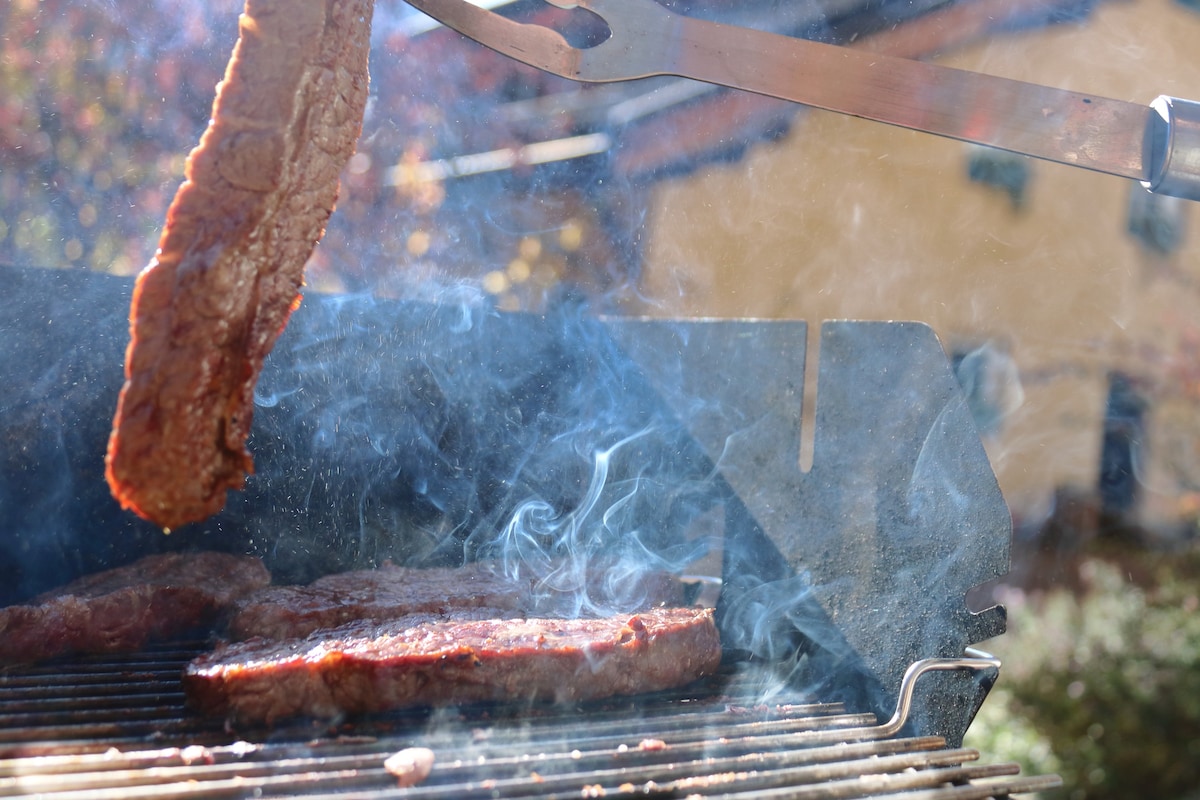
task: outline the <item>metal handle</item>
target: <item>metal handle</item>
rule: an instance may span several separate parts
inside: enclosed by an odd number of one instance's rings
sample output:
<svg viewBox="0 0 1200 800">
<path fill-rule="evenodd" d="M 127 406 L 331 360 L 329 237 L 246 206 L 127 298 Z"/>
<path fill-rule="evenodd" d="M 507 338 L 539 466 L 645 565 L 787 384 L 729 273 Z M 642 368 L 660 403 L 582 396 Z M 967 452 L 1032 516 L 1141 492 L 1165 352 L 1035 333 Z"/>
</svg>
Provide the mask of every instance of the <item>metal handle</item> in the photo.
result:
<svg viewBox="0 0 1200 800">
<path fill-rule="evenodd" d="M 1143 186 L 1155 193 L 1200 201 L 1200 103 L 1162 95 L 1151 103 L 1152 112 L 1146 134 L 1144 161 L 1147 167 L 1148 180 L 1142 182 Z"/>
<path fill-rule="evenodd" d="M 895 711 L 890 720 L 876 727 L 882 737 L 890 737 L 901 731 L 906 723 L 912 708 L 916 683 L 919 678 L 928 672 L 962 670 L 981 671 L 988 670 L 999 671 L 1002 662 L 994 656 L 979 649 L 967 647 L 962 658 L 933 658 L 920 660 L 910 665 L 902 678 L 900 692 Z"/>
</svg>

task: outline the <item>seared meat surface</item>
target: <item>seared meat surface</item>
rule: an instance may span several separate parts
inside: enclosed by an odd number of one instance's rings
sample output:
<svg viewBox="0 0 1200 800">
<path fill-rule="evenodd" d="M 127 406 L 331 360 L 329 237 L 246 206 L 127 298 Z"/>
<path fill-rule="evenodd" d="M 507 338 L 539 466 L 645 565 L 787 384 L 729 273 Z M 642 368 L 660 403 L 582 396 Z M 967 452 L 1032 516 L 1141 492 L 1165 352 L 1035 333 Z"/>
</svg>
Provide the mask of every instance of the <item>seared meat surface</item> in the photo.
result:
<svg viewBox="0 0 1200 800">
<path fill-rule="evenodd" d="M 265 358 L 299 302 L 305 263 L 323 233 L 336 199 L 340 172 L 356 148 L 368 92 L 367 56 L 373 0 L 247 0 L 237 43 L 214 101 L 210 124 L 186 162 L 185 178 L 170 207 L 156 257 L 137 279 L 131 307 L 131 341 L 126 354 L 126 380 L 117 407 L 107 455 L 107 480 L 120 505 L 168 529 L 207 517 L 223 507 L 227 489 L 240 489 L 254 465 L 245 445 L 252 421 L 254 388 Z"/>
<path fill-rule="evenodd" d="M 244 723 L 270 723 L 287 717 L 308 716 L 325 719 L 403 707 L 497 700 L 568 702 L 660 690 L 685 684 L 716 670 L 722 654 L 711 609 L 663 608 L 602 618 L 526 618 L 501 610 L 476 608 L 449 615 L 418 614 L 384 623 L 354 622 L 300 639 L 273 641 L 258 638 L 222 646 L 190 663 L 184 675 L 184 687 L 193 708 Z"/>
<path fill-rule="evenodd" d="M 150 555 L 125 566 L 85 576 L 61 588 L 35 597 L 26 603 L 0 609 L 0 663 L 33 662 L 71 653 L 105 653 L 134 651 L 149 642 L 207 630 L 235 600 L 268 584 L 271 576 L 258 558 L 211 552 Z"/>
<path fill-rule="evenodd" d="M 239 601 L 229 624 L 229 635 L 237 641 L 257 636 L 272 639 L 303 637 L 314 631 L 356 621 L 383 622 L 411 614 L 426 613 L 445 615 L 468 609 L 483 608 L 535 615 L 578 616 L 584 602 L 629 613 L 657 605 L 678 605 L 683 601 L 681 584 L 667 573 L 652 571 L 637 575 L 636 587 L 606 584 L 604 566 L 597 566 L 576 580 L 553 581 L 567 570 L 563 564 L 543 581 L 531 575 L 514 577 L 503 574 L 499 565 L 491 562 L 476 562 L 457 568 L 408 568 L 391 565 L 328 575 L 304 586 L 269 586 Z"/>
<path fill-rule="evenodd" d="M 243 600 L 230 620 L 229 633 L 235 639 L 245 639 L 257 636 L 270 639 L 302 638 L 319 629 L 335 627 L 353 621 L 382 621 L 419 613 L 445 614 L 455 610 L 483 607 L 513 611 L 527 607 L 530 595 L 530 583 L 512 580 L 497 573 L 489 565 L 472 564 L 461 568 L 413 569 L 389 565 L 368 569 L 328 575 L 306 586 L 268 586 Z"/>
</svg>

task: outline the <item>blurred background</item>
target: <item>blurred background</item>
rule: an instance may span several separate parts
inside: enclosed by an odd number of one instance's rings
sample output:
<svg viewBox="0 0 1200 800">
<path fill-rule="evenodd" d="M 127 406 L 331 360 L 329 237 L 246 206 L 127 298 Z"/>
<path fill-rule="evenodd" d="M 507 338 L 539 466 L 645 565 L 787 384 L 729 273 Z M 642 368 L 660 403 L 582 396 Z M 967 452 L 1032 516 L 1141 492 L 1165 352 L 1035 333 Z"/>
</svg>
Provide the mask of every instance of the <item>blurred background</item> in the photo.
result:
<svg viewBox="0 0 1200 800">
<path fill-rule="evenodd" d="M 340 204 L 308 268 L 309 290 L 426 299 L 466 292 L 501 309 L 536 311 L 564 301 L 586 302 L 599 313 L 672 317 L 918 320 L 933 325 L 957 371 L 1014 519 L 1013 571 L 1003 582 L 978 589 L 977 605 L 998 598 L 1010 608 L 1010 634 L 986 645 L 1004 659 L 1006 669 L 967 740 L 995 757 L 1013 757 L 1033 772 L 1059 771 L 1068 798 L 1200 797 L 1200 562 L 1195 555 L 1200 500 L 1200 242 L 1194 229 L 1195 204 L 1149 194 L 1130 182 L 677 79 L 582 87 L 513 63 L 432 23 L 397 0 L 379 0 L 373 30 L 371 100 L 359 149 L 343 174 Z M 234 0 L 8 0 L 0 6 L 0 264 L 134 274 L 150 260 L 186 157 L 207 123 L 212 96 L 234 41 L 240 4 Z M 1200 100 L 1200 4 L 1192 0 L 681 0 L 665 4 L 682 13 L 1145 104 L 1161 93 Z M 503 13 L 558 27 L 581 43 L 596 35 L 594 20 L 531 0 L 499 4 Z"/>
</svg>

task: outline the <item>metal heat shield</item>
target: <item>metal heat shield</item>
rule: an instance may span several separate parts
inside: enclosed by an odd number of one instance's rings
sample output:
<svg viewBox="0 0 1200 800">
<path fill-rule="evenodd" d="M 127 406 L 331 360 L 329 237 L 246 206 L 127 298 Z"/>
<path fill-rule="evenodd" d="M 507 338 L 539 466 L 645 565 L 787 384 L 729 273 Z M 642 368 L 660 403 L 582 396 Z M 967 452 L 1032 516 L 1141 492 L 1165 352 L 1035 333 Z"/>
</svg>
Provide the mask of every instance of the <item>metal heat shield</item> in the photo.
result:
<svg viewBox="0 0 1200 800">
<path fill-rule="evenodd" d="M 1002 606 L 974 612 L 966 604 L 968 590 L 1008 573 L 1012 530 L 1011 518 L 957 379 L 933 330 L 922 323 L 827 321 L 819 327 L 819 342 L 810 348 L 810 325 L 800 321 L 711 320 L 686 323 L 649 321 L 613 323 L 614 333 L 652 380 L 657 391 L 689 422 L 689 430 L 718 466 L 750 520 L 741 522 L 740 535 L 727 538 L 722 624 L 749 651 L 768 649 L 790 628 L 820 641 L 825 624 L 832 625 L 866 664 L 890 703 L 907 666 L 917 659 L 961 657 L 965 648 L 1005 632 L 1006 615 Z M 945 673 L 925 687 L 915 728 L 959 741 L 996 676 Z M 800 470 L 806 375 L 809 382 L 811 464 Z M 762 631 L 751 624 L 767 606 L 774 626 Z M 811 614 L 815 604 L 826 616 Z"/>
</svg>

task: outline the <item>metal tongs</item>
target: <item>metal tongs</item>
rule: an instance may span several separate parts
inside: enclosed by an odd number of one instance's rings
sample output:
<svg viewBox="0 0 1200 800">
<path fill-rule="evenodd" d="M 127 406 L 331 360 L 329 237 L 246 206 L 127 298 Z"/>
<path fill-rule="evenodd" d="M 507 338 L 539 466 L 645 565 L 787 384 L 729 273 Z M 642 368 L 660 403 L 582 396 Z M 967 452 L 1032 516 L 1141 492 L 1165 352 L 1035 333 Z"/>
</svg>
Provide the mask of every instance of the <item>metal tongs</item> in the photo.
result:
<svg viewBox="0 0 1200 800">
<path fill-rule="evenodd" d="M 509 57 L 559 76 L 583 82 L 615 82 L 665 75 L 689 78 L 1140 181 L 1151 192 L 1200 201 L 1200 103 L 1161 95 L 1147 106 L 884 55 L 680 16 L 649 0 L 545 0 L 558 8 L 582 8 L 600 17 L 609 29 L 609 37 L 593 47 L 576 48 L 552 28 L 513 21 L 462 0 L 408 0 L 412 5 L 447 26 Z"/>
</svg>

